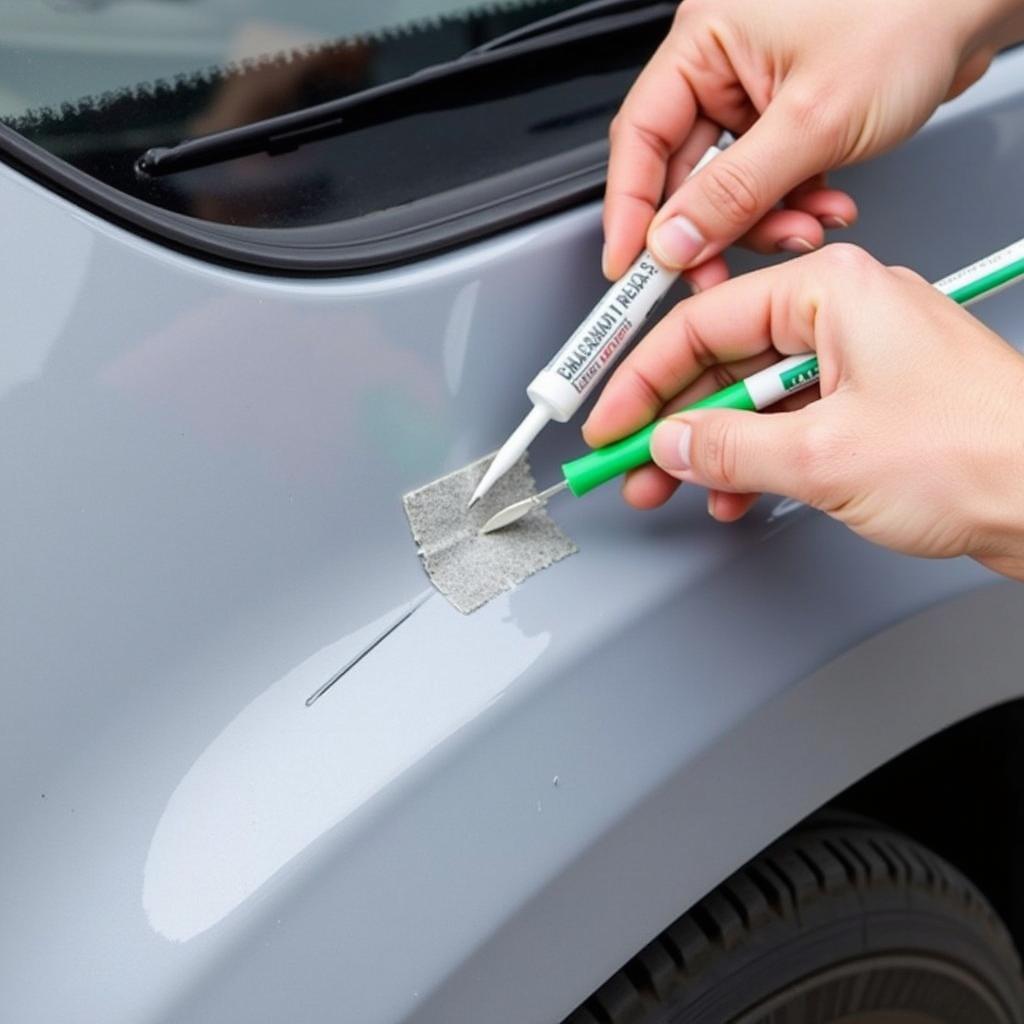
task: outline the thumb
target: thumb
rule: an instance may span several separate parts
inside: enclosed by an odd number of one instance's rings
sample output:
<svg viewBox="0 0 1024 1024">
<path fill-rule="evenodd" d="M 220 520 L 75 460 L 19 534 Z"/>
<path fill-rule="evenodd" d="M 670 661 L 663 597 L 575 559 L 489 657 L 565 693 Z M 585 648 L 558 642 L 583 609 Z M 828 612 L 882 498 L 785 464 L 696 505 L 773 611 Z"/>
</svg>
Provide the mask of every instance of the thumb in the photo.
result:
<svg viewBox="0 0 1024 1024">
<path fill-rule="evenodd" d="M 747 133 L 680 186 L 655 217 L 648 234 L 648 246 L 665 267 L 682 269 L 701 263 L 746 233 L 789 192 L 815 174 L 829 169 L 832 148 L 822 133 L 812 134 L 801 123 L 794 104 L 783 92 L 773 100 Z"/>
<path fill-rule="evenodd" d="M 808 447 L 804 440 L 808 411 L 765 414 L 722 409 L 701 411 L 667 419 L 656 428 L 651 438 L 651 452 L 654 462 L 676 479 L 702 485 L 711 489 L 739 493 L 770 492 L 814 504 L 810 460 L 802 456 Z"/>
</svg>

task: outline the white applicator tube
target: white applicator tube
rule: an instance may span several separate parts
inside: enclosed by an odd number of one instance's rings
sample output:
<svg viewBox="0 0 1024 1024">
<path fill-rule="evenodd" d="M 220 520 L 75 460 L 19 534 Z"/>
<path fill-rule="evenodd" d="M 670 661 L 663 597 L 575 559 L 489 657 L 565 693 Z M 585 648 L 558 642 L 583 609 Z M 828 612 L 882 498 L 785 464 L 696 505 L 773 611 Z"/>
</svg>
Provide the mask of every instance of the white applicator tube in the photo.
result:
<svg viewBox="0 0 1024 1024">
<path fill-rule="evenodd" d="M 657 262 L 649 250 L 645 250 L 618 281 L 609 289 L 546 367 L 539 372 L 526 390 L 534 407 L 496 454 L 472 496 L 470 506 L 482 497 L 521 457 L 548 421 L 566 422 L 572 417 L 637 335 L 656 306 L 679 276 L 679 272 L 667 269 Z M 695 174 L 722 150 L 712 145 L 690 173 Z"/>
</svg>

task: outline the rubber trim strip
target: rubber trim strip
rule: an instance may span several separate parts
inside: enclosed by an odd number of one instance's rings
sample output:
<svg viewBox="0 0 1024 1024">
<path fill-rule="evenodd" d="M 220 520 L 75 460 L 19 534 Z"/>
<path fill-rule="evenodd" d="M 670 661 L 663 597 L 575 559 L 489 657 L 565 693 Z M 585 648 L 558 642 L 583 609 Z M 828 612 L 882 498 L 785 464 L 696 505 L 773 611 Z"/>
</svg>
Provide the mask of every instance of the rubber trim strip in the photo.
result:
<svg viewBox="0 0 1024 1024">
<path fill-rule="evenodd" d="M 346 222 L 291 229 L 259 229 L 212 223 L 165 210 L 125 194 L 79 170 L 26 139 L 7 126 L 0 123 L 0 161 L 82 207 L 134 233 L 191 256 L 239 270 L 290 277 L 318 277 L 356 274 L 412 262 L 598 198 L 603 190 L 607 158 L 607 142 L 594 143 L 472 185 L 431 196 L 398 210 L 382 211 Z"/>
</svg>

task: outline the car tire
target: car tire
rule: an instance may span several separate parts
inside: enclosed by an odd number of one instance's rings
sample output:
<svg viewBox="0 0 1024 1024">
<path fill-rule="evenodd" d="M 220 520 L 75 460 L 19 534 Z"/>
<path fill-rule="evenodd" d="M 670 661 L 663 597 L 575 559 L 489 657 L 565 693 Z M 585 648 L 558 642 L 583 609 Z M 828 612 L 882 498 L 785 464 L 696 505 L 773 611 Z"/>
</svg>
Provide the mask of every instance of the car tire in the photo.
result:
<svg viewBox="0 0 1024 1024">
<path fill-rule="evenodd" d="M 920 1024 L 1020 1024 L 1024 1019 L 1024 1001 L 1019 958 L 1006 928 L 979 890 L 941 857 L 896 831 L 863 818 L 812 817 L 743 867 L 658 936 L 571 1015 L 564 1024 Z"/>
</svg>

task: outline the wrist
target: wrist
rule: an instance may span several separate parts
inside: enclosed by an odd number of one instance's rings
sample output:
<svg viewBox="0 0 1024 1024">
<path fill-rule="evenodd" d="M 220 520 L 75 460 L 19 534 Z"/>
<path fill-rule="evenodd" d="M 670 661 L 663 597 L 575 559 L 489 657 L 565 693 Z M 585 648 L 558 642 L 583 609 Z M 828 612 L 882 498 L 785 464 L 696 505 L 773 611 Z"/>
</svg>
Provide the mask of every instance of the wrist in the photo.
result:
<svg viewBox="0 0 1024 1024">
<path fill-rule="evenodd" d="M 993 416 L 996 425 L 983 449 L 976 452 L 971 462 L 978 475 L 972 482 L 973 498 L 970 515 L 973 526 L 974 543 L 969 553 L 978 561 L 997 572 L 1015 579 L 1024 580 L 1024 361 L 1018 355 L 1016 359 L 1018 374 L 1007 374 L 1004 395 L 1009 401 L 1001 416 Z"/>
</svg>

